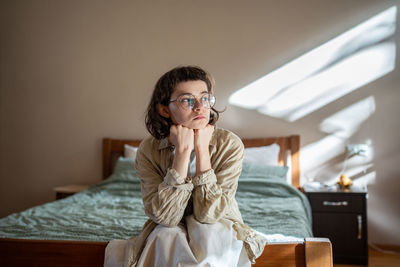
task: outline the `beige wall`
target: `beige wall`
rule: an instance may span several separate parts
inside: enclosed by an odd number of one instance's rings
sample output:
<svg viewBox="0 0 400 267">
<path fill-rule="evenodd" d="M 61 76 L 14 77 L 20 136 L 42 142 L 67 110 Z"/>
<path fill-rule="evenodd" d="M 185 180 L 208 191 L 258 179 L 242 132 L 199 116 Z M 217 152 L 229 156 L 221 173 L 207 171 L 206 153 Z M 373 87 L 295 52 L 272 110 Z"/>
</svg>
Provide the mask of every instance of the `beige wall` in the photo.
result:
<svg viewBox="0 0 400 267">
<path fill-rule="evenodd" d="M 351 0 L 255 1 L 160 1 L 157 5 L 149 1 L 1 1 L 0 94 L 0 217 L 55 199 L 52 187 L 74 183 L 95 183 L 101 179 L 101 141 L 102 137 L 127 138 L 142 138 L 147 135 L 143 122 L 143 114 L 156 79 L 170 68 L 180 64 L 196 64 L 208 69 L 217 80 L 216 93 L 219 108 L 228 107 L 218 125 L 230 129 L 244 137 L 270 136 L 296 133 L 301 135 L 303 147 L 326 136 L 318 128 L 318 124 L 326 117 L 370 95 L 376 98 L 376 112 L 352 138 L 351 142 L 359 142 L 371 137 L 375 147 L 374 167 L 377 173 L 377 183 L 369 187 L 369 237 L 373 242 L 399 245 L 400 199 L 397 191 L 400 187 L 400 144 L 398 140 L 399 120 L 400 77 L 397 69 L 384 77 L 336 101 L 298 121 L 291 123 L 228 105 L 227 99 L 234 91 L 391 6 L 398 1 Z M 398 46 L 400 37 L 397 31 L 396 38 Z"/>
</svg>

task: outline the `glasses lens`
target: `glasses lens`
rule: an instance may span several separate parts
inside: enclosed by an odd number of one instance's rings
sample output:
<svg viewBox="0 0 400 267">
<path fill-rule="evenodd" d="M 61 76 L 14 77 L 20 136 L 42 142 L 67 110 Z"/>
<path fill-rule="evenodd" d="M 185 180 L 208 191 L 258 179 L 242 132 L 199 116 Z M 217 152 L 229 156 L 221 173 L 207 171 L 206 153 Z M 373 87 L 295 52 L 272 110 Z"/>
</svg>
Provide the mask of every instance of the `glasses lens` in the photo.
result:
<svg viewBox="0 0 400 267">
<path fill-rule="evenodd" d="M 179 97 L 178 97 L 177 101 L 182 108 L 187 109 L 193 109 L 196 103 L 196 99 L 195 96 L 191 95 L 183 95 Z M 211 94 L 207 93 L 207 94 L 202 95 L 199 101 L 204 108 L 208 108 L 208 109 L 213 107 L 215 103 L 215 97 Z"/>
<path fill-rule="evenodd" d="M 192 95 L 181 95 L 177 100 L 181 107 L 185 109 L 192 109 L 194 107 L 195 101 L 195 97 Z"/>
<path fill-rule="evenodd" d="M 213 106 L 215 103 L 215 98 L 212 94 L 206 93 L 208 94 L 204 94 L 201 98 L 201 102 L 204 108 L 209 108 L 213 107 Z"/>
<path fill-rule="evenodd" d="M 209 108 L 212 108 L 214 106 L 215 102 L 215 96 L 211 94 L 207 94 L 209 95 L 209 100 L 208 98 L 209 104 Z"/>
</svg>

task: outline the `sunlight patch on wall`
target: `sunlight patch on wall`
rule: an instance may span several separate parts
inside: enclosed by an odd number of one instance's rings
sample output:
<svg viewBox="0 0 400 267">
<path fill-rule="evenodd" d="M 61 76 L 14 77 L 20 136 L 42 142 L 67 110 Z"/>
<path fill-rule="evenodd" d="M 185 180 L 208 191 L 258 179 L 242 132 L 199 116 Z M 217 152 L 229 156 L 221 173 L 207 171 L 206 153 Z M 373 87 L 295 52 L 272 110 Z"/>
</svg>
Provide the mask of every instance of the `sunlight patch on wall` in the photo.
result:
<svg viewBox="0 0 400 267">
<path fill-rule="evenodd" d="M 318 175 L 322 169 L 326 168 L 326 164 L 338 157 L 346 152 L 346 147 L 347 141 L 375 111 L 376 107 L 375 99 L 373 96 L 369 96 L 335 113 L 322 121 L 319 127 L 321 131 L 325 132 L 329 135 L 316 142 L 304 146 L 301 150 L 300 164 L 302 173 L 306 173 L 309 180 L 313 180 L 319 178 Z M 371 162 L 373 158 L 373 153 L 366 158 L 362 160 L 362 163 Z M 339 170 L 335 176 L 329 175 L 336 181 L 340 174 Z M 343 162 L 343 159 L 340 159 L 340 166 Z M 359 162 L 354 162 L 357 164 L 362 164 Z M 351 165 L 351 162 L 348 166 L 355 167 Z"/>
<path fill-rule="evenodd" d="M 232 94 L 229 99 L 229 103 L 247 109 L 255 109 L 263 114 L 292 121 L 297 120 L 341 97 L 391 72 L 395 67 L 396 43 L 389 40 L 395 31 L 397 7 L 394 6 L 335 38 L 321 46 L 309 52 Z"/>
<path fill-rule="evenodd" d="M 325 167 L 324 164 L 333 159 L 339 155 L 343 154 L 345 151 L 346 140 L 338 137 L 332 134 L 321 139 L 316 142 L 307 145 L 301 148 L 300 166 L 301 172 L 307 174 L 308 181 L 315 179 L 319 171 Z"/>
<path fill-rule="evenodd" d="M 351 105 L 344 109 L 330 116 L 322 121 L 319 126 L 319 129 L 323 132 L 334 135 L 343 139 L 351 137 L 357 131 L 364 121 L 365 121 L 374 113 L 376 108 L 376 104 L 374 96 L 370 96 L 356 103 Z"/>
</svg>

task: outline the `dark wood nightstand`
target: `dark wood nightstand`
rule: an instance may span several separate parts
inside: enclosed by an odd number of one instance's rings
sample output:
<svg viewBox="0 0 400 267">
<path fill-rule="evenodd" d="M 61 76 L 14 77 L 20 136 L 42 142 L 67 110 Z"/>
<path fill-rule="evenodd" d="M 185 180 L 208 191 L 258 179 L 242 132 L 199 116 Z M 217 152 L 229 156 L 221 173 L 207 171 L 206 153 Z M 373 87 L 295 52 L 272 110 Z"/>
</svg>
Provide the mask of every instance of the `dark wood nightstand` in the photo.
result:
<svg viewBox="0 0 400 267">
<path fill-rule="evenodd" d="M 88 185 L 65 185 L 67 186 L 62 186 L 53 188 L 53 189 L 56 193 L 56 198 L 57 200 L 60 199 L 70 196 L 74 194 L 82 191 L 88 188 L 90 186 Z"/>
<path fill-rule="evenodd" d="M 313 226 L 313 230 L 314 236 L 329 238 L 332 243 L 333 253 L 333 262 L 339 264 L 349 264 L 368 265 L 368 249 L 367 226 L 367 191 L 363 189 L 358 189 L 354 188 L 345 192 L 335 187 L 324 191 L 324 189 L 311 190 L 304 190 L 310 202 L 312 210 Z"/>
</svg>

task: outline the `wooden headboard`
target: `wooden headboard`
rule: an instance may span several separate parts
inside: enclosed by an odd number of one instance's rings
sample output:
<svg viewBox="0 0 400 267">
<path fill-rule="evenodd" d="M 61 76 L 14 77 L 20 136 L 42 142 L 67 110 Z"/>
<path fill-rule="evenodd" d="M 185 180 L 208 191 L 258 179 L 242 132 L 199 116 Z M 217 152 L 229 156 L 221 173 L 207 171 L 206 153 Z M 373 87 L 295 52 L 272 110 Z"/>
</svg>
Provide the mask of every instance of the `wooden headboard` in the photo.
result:
<svg viewBox="0 0 400 267">
<path fill-rule="evenodd" d="M 276 143 L 280 146 L 279 163 L 280 166 L 286 165 L 286 159 L 288 155 L 291 155 L 291 169 L 292 185 L 298 189 L 300 186 L 300 165 L 299 161 L 300 139 L 300 135 L 290 135 L 292 136 L 263 138 L 245 139 L 241 139 L 246 147 L 253 147 L 264 146 Z M 140 144 L 141 140 L 127 140 L 104 138 L 103 141 L 103 179 L 105 179 L 111 175 L 115 163 L 119 156 L 123 156 L 124 148 L 124 143 L 136 147 Z"/>
</svg>

